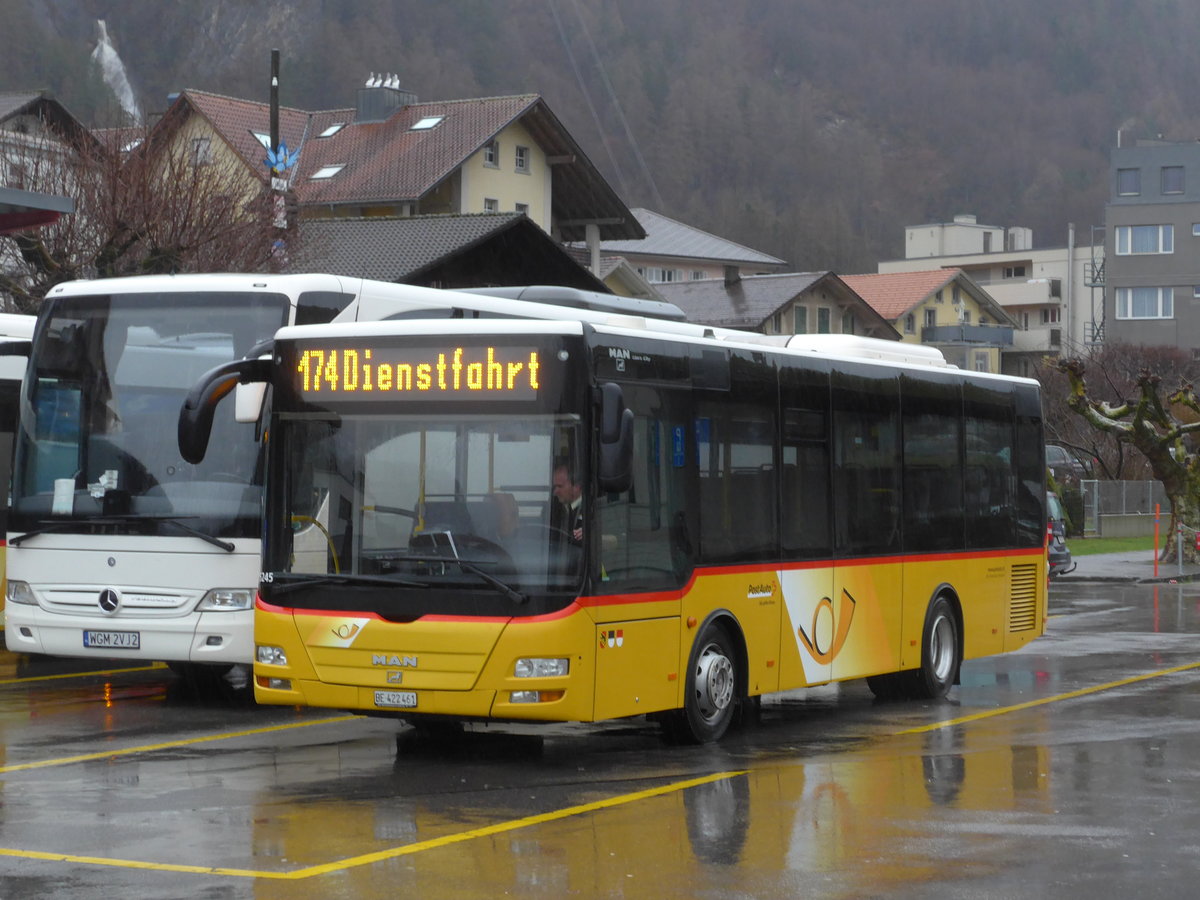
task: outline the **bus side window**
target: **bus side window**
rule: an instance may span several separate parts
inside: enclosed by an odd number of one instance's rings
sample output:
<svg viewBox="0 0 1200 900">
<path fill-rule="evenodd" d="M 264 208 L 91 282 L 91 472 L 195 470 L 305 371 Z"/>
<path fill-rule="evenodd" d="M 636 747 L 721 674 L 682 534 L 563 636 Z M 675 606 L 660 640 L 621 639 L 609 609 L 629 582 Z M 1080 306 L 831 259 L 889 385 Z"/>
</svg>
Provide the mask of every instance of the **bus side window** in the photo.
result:
<svg viewBox="0 0 1200 900">
<path fill-rule="evenodd" d="M 635 412 L 633 482 L 629 491 L 600 495 L 598 506 L 600 573 L 604 591 L 661 589 L 681 585 L 690 572 L 690 541 L 686 510 L 689 451 L 686 432 L 677 407 L 672 410 L 671 393 L 641 386 L 623 385 L 626 403 Z"/>
<path fill-rule="evenodd" d="M 1013 407 L 1011 395 L 1007 391 L 986 389 L 976 385 L 967 385 L 964 389 L 966 418 L 965 448 L 966 501 L 965 506 L 966 528 L 966 544 L 968 549 L 984 549 L 1009 545 L 1016 537 L 1016 487 Z"/>
<path fill-rule="evenodd" d="M 834 513 L 837 551 L 851 555 L 897 551 L 900 545 L 899 410 L 898 381 L 894 374 L 836 372 L 832 374 L 836 457 L 834 467 Z"/>
<path fill-rule="evenodd" d="M 781 483 L 783 502 L 781 521 L 782 550 L 785 558 L 806 559 L 825 558 L 831 554 L 830 527 L 828 423 L 828 410 L 784 409 L 783 460 Z"/>
<path fill-rule="evenodd" d="M 962 549 L 964 544 L 961 387 L 951 379 L 940 381 L 903 377 L 902 384 L 904 549 L 910 552 Z"/>
</svg>

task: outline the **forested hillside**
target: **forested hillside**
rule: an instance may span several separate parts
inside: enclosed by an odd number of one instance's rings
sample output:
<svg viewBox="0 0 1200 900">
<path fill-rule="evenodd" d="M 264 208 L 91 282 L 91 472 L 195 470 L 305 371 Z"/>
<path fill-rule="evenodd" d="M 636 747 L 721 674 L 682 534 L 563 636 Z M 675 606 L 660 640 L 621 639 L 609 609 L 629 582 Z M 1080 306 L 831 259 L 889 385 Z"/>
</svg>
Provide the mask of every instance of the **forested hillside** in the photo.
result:
<svg viewBox="0 0 1200 900">
<path fill-rule="evenodd" d="M 189 87 L 266 100 L 270 49 L 282 50 L 282 102 L 304 108 L 348 107 L 368 72 L 393 72 L 422 99 L 540 92 L 630 206 L 645 206 L 787 259 L 797 269 L 873 271 L 877 259 L 902 256 L 903 227 L 971 211 L 990 224 L 1031 226 L 1038 245 L 1064 244 L 1068 221 L 1083 231 L 1103 220 L 1108 156 L 1118 129 L 1178 139 L 1200 138 L 1200 113 L 1193 98 L 1200 76 L 1200 7 L 1194 0 L 919 0 L 903 3 L 868 0 L 219 0 L 0 0 L 0 90 L 50 88 L 77 116 L 96 125 L 113 121 L 119 108 L 90 63 L 98 19 L 103 18 L 144 110 L 161 113 L 170 92 Z"/>
</svg>

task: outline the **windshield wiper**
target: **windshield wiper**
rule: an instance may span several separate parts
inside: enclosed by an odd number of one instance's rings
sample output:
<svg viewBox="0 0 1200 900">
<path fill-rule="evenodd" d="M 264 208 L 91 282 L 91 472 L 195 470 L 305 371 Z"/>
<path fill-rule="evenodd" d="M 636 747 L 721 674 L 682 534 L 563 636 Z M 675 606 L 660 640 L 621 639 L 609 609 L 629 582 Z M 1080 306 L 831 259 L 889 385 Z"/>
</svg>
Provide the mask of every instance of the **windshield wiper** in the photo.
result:
<svg viewBox="0 0 1200 900">
<path fill-rule="evenodd" d="M 7 543 L 16 546 L 28 539 L 39 535 L 63 530 L 70 526 L 84 526 L 99 525 L 103 526 L 124 525 L 147 521 L 175 526 L 189 535 L 205 541 L 227 552 L 233 552 L 236 548 L 234 544 L 199 530 L 175 517 L 156 515 L 130 515 L 109 515 L 83 519 L 77 518 L 39 522 L 39 526 L 13 538 Z"/>
<path fill-rule="evenodd" d="M 297 589 L 328 584 L 359 584 L 408 587 L 425 589 L 429 587 L 429 583 L 380 575 L 348 574 L 335 573 L 310 575 L 298 573 L 277 572 L 272 574 L 272 594 L 286 593 Z"/>
<path fill-rule="evenodd" d="M 528 597 L 501 580 L 471 563 L 461 559 L 456 559 L 455 562 L 464 570 L 479 577 L 491 586 L 502 593 L 510 600 L 518 604 L 527 603 Z"/>
<path fill-rule="evenodd" d="M 399 557 L 404 562 L 412 561 L 416 562 L 453 564 L 465 571 L 480 578 L 490 586 L 502 593 L 510 600 L 518 604 L 523 604 L 528 601 L 528 597 L 506 583 L 480 568 L 471 562 L 456 556 L 423 555 Z"/>
<path fill-rule="evenodd" d="M 236 549 L 235 544 L 221 539 L 195 528 L 176 518 L 168 517 L 137 517 L 141 518 L 150 518 L 161 523 L 175 526 L 190 535 L 207 542 L 228 552 L 232 552 Z"/>
<path fill-rule="evenodd" d="M 46 522 L 40 522 L 38 527 L 29 530 L 8 540 L 8 545 L 13 546 L 18 546 L 26 540 L 39 535 L 58 531 L 62 530 L 68 526 L 79 524 L 79 520 L 71 519 L 69 520 L 54 520 Z"/>
</svg>

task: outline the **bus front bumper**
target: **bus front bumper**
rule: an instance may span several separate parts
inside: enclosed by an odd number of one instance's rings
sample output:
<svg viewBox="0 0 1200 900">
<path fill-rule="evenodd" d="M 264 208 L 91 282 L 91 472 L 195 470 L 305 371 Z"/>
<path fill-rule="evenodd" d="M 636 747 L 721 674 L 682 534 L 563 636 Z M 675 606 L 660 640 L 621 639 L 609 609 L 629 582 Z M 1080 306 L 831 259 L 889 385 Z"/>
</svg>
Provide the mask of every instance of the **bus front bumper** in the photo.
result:
<svg viewBox="0 0 1200 900">
<path fill-rule="evenodd" d="M 253 610 L 194 613 L 179 617 L 150 619 L 65 616 L 46 612 L 39 607 L 10 603 L 6 609 L 5 644 L 11 652 L 73 657 L 111 658 L 207 664 L 250 664 L 253 658 Z"/>
</svg>

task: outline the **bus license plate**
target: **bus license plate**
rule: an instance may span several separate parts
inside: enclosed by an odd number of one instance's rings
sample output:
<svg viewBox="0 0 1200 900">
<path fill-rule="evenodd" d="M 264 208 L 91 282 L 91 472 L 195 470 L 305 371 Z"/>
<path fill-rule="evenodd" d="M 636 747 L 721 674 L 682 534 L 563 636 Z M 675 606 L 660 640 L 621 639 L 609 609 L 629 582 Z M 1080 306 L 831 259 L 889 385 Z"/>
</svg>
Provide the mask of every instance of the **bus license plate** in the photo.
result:
<svg viewBox="0 0 1200 900">
<path fill-rule="evenodd" d="M 417 693 L 410 691 L 375 691 L 375 705 L 379 707 L 411 709 L 417 707 Z"/>
<path fill-rule="evenodd" d="M 83 646 L 87 648 L 136 650 L 140 649 L 140 632 L 114 631 L 101 631 L 83 630 Z"/>
</svg>

